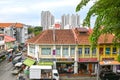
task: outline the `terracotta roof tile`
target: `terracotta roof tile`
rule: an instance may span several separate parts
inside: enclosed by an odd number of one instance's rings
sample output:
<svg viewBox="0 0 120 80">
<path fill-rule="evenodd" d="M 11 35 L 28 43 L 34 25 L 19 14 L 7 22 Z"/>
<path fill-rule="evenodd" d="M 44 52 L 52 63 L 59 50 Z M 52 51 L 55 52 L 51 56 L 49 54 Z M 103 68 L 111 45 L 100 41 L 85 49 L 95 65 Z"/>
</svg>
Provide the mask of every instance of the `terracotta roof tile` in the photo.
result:
<svg viewBox="0 0 120 80">
<path fill-rule="evenodd" d="M 88 29 L 84 28 L 76 28 L 75 31 L 76 34 L 78 39 L 78 44 L 81 45 L 90 45 L 90 43 L 89 39 L 90 33 Z"/>
<path fill-rule="evenodd" d="M 98 42 L 98 44 L 109 44 L 113 43 L 113 41 L 114 35 L 112 34 L 103 34 L 99 37 Z"/>
<path fill-rule="evenodd" d="M 69 29 L 67 30 L 55 30 L 55 41 L 54 43 L 53 34 L 53 30 L 48 30 L 44 31 L 40 34 L 39 35 L 34 37 L 35 38 L 32 38 L 27 41 L 28 43 L 41 44 L 76 44 L 76 43 L 73 32 L 71 32 L 73 31 Z"/>
<path fill-rule="evenodd" d="M 12 42 L 16 40 L 16 39 L 10 36 L 6 35 L 5 36 L 5 42 Z"/>
<path fill-rule="evenodd" d="M 0 28 L 4 28 L 8 27 L 13 26 L 17 28 L 22 28 L 23 26 L 23 24 L 19 23 L 0 23 Z"/>
</svg>

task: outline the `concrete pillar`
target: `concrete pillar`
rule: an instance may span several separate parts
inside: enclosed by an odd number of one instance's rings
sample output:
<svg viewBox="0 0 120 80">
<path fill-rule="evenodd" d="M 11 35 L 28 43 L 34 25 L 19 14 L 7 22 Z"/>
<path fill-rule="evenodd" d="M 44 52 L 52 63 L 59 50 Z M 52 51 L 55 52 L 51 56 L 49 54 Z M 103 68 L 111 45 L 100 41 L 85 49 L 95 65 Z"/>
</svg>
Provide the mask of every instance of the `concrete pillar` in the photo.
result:
<svg viewBox="0 0 120 80">
<path fill-rule="evenodd" d="M 37 60 L 38 63 L 39 61 L 39 46 L 37 45 L 35 45 L 35 57 Z"/>
<path fill-rule="evenodd" d="M 63 48 L 63 46 L 61 46 L 61 54 L 60 52 L 61 59 L 63 56 L 63 52 L 62 54 Z"/>
<path fill-rule="evenodd" d="M 52 51 L 52 54 L 54 59 L 53 64 L 53 68 L 56 69 L 56 52 L 54 56 Z M 53 50 L 57 51 L 56 50 L 56 46 L 54 45 L 53 45 Z"/>
<path fill-rule="evenodd" d="M 95 66 L 94 70 L 95 68 L 94 73 L 98 74 L 97 73 L 98 69 L 98 64 L 95 64 Z"/>
<path fill-rule="evenodd" d="M 79 62 L 75 61 L 74 66 L 74 74 L 78 73 L 78 63 Z"/>
<path fill-rule="evenodd" d="M 70 51 L 71 51 L 70 46 L 69 44 L 68 51 L 68 56 L 70 57 L 71 56 Z"/>
<path fill-rule="evenodd" d="M 113 72 L 117 73 L 116 72 L 117 68 L 116 70 L 116 65 L 113 65 Z"/>
<path fill-rule="evenodd" d="M 27 49 L 27 55 L 29 55 L 29 45 L 31 44 L 28 44 Z"/>
<path fill-rule="evenodd" d="M 74 65 L 74 74 L 78 73 L 78 57 L 77 53 L 78 55 L 77 45 L 75 48 L 75 55 L 74 62 L 75 60 Z"/>
</svg>

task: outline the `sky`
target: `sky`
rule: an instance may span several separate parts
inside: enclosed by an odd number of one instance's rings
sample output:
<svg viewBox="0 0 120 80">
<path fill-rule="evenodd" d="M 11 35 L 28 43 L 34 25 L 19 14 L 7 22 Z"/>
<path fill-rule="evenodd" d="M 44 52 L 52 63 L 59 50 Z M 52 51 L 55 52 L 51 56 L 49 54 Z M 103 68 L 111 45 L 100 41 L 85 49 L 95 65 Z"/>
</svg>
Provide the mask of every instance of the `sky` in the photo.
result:
<svg viewBox="0 0 120 80">
<path fill-rule="evenodd" d="M 82 22 L 86 15 L 89 9 L 93 4 L 93 0 L 90 1 L 87 6 L 83 7 L 82 11 L 76 12 L 75 11 L 77 4 L 82 0 L 0 0 L 0 22 L 16 22 L 25 24 L 35 26 L 40 26 L 41 24 L 41 11 L 50 11 L 55 17 L 55 21 L 58 22 L 56 21 L 61 21 L 61 16 L 64 14 L 79 14 L 80 16 L 80 20 L 82 25 Z M 93 19 L 95 18 L 91 19 L 92 24 L 93 23 L 95 19 Z"/>
</svg>

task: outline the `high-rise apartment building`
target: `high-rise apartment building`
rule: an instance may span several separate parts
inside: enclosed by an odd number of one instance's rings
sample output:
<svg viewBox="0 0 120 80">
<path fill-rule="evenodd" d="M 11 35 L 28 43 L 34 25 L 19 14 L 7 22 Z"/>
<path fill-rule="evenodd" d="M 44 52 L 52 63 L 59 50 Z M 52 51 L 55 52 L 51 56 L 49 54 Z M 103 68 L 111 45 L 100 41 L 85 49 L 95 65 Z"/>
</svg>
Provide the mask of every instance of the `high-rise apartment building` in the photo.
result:
<svg viewBox="0 0 120 80">
<path fill-rule="evenodd" d="M 42 11 L 41 14 L 41 25 L 43 28 L 43 30 L 46 30 L 50 28 L 54 23 L 55 22 L 54 17 L 49 11 Z"/>
<path fill-rule="evenodd" d="M 73 28 L 81 26 L 80 25 L 80 16 L 77 14 L 68 15 L 70 14 L 64 15 L 66 14 L 62 15 L 61 19 L 62 21 L 61 26 L 62 24 L 62 29 L 69 29 Z"/>
</svg>

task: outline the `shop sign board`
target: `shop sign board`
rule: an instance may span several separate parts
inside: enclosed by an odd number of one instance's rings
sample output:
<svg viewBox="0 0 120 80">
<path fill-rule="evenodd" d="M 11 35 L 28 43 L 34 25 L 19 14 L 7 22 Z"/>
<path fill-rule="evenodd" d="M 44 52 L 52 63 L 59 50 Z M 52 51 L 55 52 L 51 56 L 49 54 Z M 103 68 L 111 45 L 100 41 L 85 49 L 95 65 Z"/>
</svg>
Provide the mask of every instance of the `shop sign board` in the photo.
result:
<svg viewBox="0 0 120 80">
<path fill-rule="evenodd" d="M 59 61 L 57 62 L 62 61 L 74 61 L 74 58 L 41 58 L 40 61 Z"/>
<path fill-rule="evenodd" d="M 79 58 L 79 62 L 97 62 L 98 61 L 97 58 Z"/>
<path fill-rule="evenodd" d="M 102 58 L 103 61 L 108 60 L 114 60 L 114 58 Z"/>
</svg>

